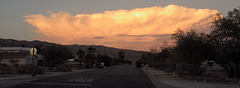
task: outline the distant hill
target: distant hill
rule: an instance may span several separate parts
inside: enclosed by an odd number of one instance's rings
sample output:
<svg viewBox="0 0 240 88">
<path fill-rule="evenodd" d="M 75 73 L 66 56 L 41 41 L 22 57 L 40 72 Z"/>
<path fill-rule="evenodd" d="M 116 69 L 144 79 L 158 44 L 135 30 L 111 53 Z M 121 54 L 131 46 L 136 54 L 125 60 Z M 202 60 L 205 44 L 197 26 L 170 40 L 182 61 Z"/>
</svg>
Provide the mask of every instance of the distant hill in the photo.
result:
<svg viewBox="0 0 240 88">
<path fill-rule="evenodd" d="M 128 60 L 134 61 L 134 62 L 140 59 L 142 54 L 147 52 L 142 51 L 138 51 L 123 49 L 119 49 L 111 47 L 107 47 L 99 45 L 78 45 L 74 44 L 76 45 L 63 45 L 61 46 L 66 46 L 68 49 L 72 51 L 73 55 L 76 55 L 76 53 L 78 50 L 80 48 L 85 51 L 90 47 L 96 48 L 96 53 L 99 54 L 103 54 L 101 55 L 105 54 L 109 55 L 109 56 L 118 58 L 118 55 L 119 51 L 123 51 L 125 54 L 125 59 Z M 9 39 L 1 39 L 0 37 L 0 47 L 25 47 L 42 46 L 40 47 L 55 45 L 61 45 L 59 44 L 51 43 L 43 41 L 34 40 L 34 41 L 19 40 Z"/>
</svg>

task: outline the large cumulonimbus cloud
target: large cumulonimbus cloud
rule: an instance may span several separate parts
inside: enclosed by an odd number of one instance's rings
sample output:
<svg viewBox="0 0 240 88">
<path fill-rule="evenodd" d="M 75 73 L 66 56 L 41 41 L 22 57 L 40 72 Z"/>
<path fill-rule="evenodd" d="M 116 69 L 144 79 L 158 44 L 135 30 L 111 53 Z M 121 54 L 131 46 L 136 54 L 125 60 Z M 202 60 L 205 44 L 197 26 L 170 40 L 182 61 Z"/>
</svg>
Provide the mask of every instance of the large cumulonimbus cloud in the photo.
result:
<svg viewBox="0 0 240 88">
<path fill-rule="evenodd" d="M 169 5 L 165 7 L 158 7 L 138 8 L 130 10 L 126 10 L 106 11 L 102 13 L 85 14 L 81 14 L 73 15 L 67 12 L 56 12 L 58 13 L 50 12 L 50 16 L 46 16 L 39 14 L 27 15 L 25 21 L 29 23 L 37 28 L 37 32 L 45 35 L 49 41 L 58 43 L 69 44 L 82 44 L 103 45 L 115 47 L 120 48 L 125 48 L 139 50 L 146 50 L 151 46 L 155 44 L 159 44 L 161 39 L 165 40 L 170 39 L 165 35 L 172 34 L 178 28 L 186 31 L 192 29 L 202 32 L 206 32 L 210 30 L 211 23 L 212 19 L 211 16 L 219 12 L 215 10 L 205 9 L 197 9 L 174 5 Z"/>
</svg>

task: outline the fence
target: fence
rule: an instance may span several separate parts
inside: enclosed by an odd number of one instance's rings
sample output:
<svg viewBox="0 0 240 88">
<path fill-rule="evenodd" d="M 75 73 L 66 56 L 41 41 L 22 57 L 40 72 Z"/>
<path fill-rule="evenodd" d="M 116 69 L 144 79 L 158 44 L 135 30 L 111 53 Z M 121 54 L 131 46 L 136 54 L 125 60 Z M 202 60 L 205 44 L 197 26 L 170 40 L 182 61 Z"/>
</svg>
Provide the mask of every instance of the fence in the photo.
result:
<svg viewBox="0 0 240 88">
<path fill-rule="evenodd" d="M 39 67 L 32 65 L 19 65 L 11 66 L 4 64 L 0 64 L 0 72 L 1 76 L 3 74 L 43 74 L 42 68 L 41 70 Z"/>
<path fill-rule="evenodd" d="M 192 79 L 202 81 L 222 82 L 229 82 L 236 83 L 240 83 L 240 79 L 235 79 L 238 77 L 240 77 L 240 74 L 238 74 L 240 71 L 240 64 L 234 65 L 232 65 L 234 73 L 231 75 L 235 75 L 231 77 L 223 67 L 224 66 L 226 67 L 230 65 L 228 64 L 216 64 L 215 62 L 213 66 L 208 66 L 208 65 L 203 63 L 202 65 L 194 64 L 181 64 L 167 63 L 163 63 L 165 64 L 160 64 L 150 65 L 150 67 L 152 67 L 156 69 L 165 71 L 171 74 L 176 76 L 180 76 L 185 78 L 188 79 Z M 229 68 L 230 70 L 230 67 Z"/>
</svg>

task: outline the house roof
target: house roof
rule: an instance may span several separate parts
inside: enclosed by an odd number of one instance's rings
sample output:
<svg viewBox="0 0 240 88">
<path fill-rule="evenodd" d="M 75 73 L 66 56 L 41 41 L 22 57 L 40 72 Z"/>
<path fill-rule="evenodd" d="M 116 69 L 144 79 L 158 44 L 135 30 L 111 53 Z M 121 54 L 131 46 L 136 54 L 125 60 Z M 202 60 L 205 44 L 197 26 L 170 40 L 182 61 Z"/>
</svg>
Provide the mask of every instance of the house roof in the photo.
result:
<svg viewBox="0 0 240 88">
<path fill-rule="evenodd" d="M 25 47 L 0 47 L 0 59 L 6 59 L 17 58 L 21 58 L 32 57 L 32 55 L 30 55 L 30 52 L 31 48 Z M 44 56 L 40 55 L 41 54 L 37 54 L 36 53 L 35 58 L 40 59 L 44 59 Z"/>
<path fill-rule="evenodd" d="M 42 55 L 38 54 L 34 55 L 38 58 L 36 59 L 43 60 L 46 58 Z"/>
<path fill-rule="evenodd" d="M 0 47 L 0 51 L 30 51 L 31 48 L 25 47 Z"/>
<path fill-rule="evenodd" d="M 23 51 L 25 52 L 1 52 L 0 55 L 0 59 L 3 59 L 8 58 L 6 59 L 15 58 L 23 58 L 27 56 L 28 54 L 29 56 L 29 52 L 27 51 Z"/>
<path fill-rule="evenodd" d="M 75 60 L 73 59 L 67 59 L 67 61 L 72 62 Z"/>
</svg>

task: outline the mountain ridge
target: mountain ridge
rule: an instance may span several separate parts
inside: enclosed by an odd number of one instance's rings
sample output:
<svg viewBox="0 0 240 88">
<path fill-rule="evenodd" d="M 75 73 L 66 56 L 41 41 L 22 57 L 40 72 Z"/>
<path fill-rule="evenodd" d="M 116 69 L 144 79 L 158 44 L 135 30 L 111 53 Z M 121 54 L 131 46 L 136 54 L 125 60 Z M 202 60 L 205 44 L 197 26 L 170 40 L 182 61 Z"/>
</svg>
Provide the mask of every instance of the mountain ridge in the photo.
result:
<svg viewBox="0 0 240 88">
<path fill-rule="evenodd" d="M 85 51 L 90 47 L 96 48 L 96 52 L 94 53 L 103 55 L 105 54 L 115 58 L 118 58 L 118 55 L 119 51 L 123 51 L 125 54 L 125 59 L 128 60 L 135 62 L 136 61 L 140 59 L 143 53 L 147 53 L 144 51 L 138 51 L 126 49 L 122 49 L 111 47 L 109 47 L 101 45 L 80 45 L 76 44 L 68 45 L 63 45 L 49 42 L 37 40 L 30 41 L 24 40 L 8 39 L 4 39 L 0 38 L 0 47 L 26 47 L 45 46 L 57 45 L 66 46 L 73 54 L 73 56 L 77 54 L 75 53 L 79 50 L 77 49 L 83 49 L 81 50 Z"/>
</svg>

